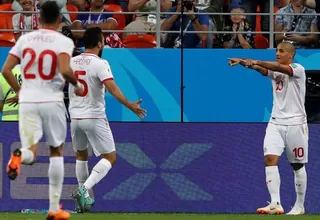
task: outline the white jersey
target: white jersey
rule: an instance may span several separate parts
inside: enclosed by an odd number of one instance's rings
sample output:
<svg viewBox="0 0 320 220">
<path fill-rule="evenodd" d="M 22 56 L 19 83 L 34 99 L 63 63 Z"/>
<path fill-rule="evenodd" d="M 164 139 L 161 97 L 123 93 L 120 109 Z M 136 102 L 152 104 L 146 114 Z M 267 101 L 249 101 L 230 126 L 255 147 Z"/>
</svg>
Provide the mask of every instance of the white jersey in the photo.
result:
<svg viewBox="0 0 320 220">
<path fill-rule="evenodd" d="M 65 82 L 58 69 L 58 55 L 65 53 L 71 57 L 74 48 L 74 44 L 72 40 L 58 32 L 53 30 L 41 29 L 36 31 L 28 33 L 20 37 L 14 47 L 10 50 L 9 54 L 19 59 L 21 64 L 22 76 L 22 80 L 23 82 L 19 96 L 19 103 L 32 103 L 55 102 L 63 102 L 64 95 L 63 94 L 63 89 Z"/>
<path fill-rule="evenodd" d="M 278 72 L 268 71 L 268 76 L 272 79 L 273 93 L 273 107 L 270 122 L 275 124 L 288 125 L 295 125 L 307 123 L 305 107 L 306 79 L 305 68 L 301 65 L 296 63 L 290 64 L 292 72 L 292 76 Z"/>
<path fill-rule="evenodd" d="M 113 80 L 113 76 L 108 62 L 104 60 L 93 54 L 87 53 L 82 53 L 82 54 L 71 59 L 71 66 L 73 70 L 75 75 L 79 81 L 84 87 L 84 92 L 82 96 L 76 96 L 74 92 L 74 87 L 70 85 L 69 88 L 69 96 L 70 102 L 69 109 L 70 115 L 72 119 L 91 119 L 106 118 L 105 105 L 105 90 L 103 82 L 106 80 Z"/>
</svg>

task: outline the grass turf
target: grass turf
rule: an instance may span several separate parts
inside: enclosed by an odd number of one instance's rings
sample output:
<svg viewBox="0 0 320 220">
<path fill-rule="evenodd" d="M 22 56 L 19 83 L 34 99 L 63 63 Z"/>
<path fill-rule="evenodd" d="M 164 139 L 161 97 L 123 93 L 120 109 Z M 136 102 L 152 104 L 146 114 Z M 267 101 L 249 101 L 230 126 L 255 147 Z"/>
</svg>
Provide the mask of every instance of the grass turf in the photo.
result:
<svg viewBox="0 0 320 220">
<path fill-rule="evenodd" d="M 287 216 L 283 215 L 279 216 L 269 215 L 242 214 L 237 215 L 231 214 L 171 214 L 152 214 L 154 213 L 146 214 L 132 214 L 134 213 L 126 214 L 122 214 L 114 213 L 116 214 L 106 213 L 92 213 L 88 214 L 74 214 L 71 216 L 71 220 L 126 220 L 257 220 L 283 220 L 316 220 L 320 220 L 320 215 L 314 215 L 292 216 Z M 42 214 L 32 214 L 10 213 L 0 213 L 0 220 L 44 220 L 46 216 Z"/>
</svg>

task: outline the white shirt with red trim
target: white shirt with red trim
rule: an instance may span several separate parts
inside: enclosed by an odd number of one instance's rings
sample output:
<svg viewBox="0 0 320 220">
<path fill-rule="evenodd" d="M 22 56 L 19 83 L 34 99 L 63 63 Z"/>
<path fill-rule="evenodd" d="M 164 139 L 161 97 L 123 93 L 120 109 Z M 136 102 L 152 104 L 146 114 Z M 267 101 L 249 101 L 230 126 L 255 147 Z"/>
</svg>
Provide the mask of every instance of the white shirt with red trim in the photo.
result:
<svg viewBox="0 0 320 220">
<path fill-rule="evenodd" d="M 305 69 L 302 65 L 295 63 L 289 65 L 291 69 L 291 76 L 278 72 L 268 71 L 268 76 L 272 79 L 273 95 L 273 107 L 271 116 L 270 121 L 272 123 L 284 125 L 294 125 L 303 124 L 307 122 L 307 118 L 304 103 L 305 105 L 306 83 L 306 76 Z"/>
<path fill-rule="evenodd" d="M 93 54 L 87 53 L 83 53 L 80 55 L 72 58 L 71 62 L 71 66 L 73 70 L 75 75 L 79 81 L 84 87 L 84 92 L 81 97 L 75 95 L 73 86 L 69 86 L 69 97 L 70 101 L 69 110 L 71 118 L 75 119 L 79 119 L 106 118 L 105 105 L 105 92 L 104 81 L 109 80 L 113 80 L 113 75 L 111 71 L 109 63 L 105 60 L 104 60 Z"/>
<path fill-rule="evenodd" d="M 64 97 L 63 93 L 63 89 L 65 82 L 59 71 L 58 64 L 58 55 L 65 53 L 71 57 L 74 48 L 74 44 L 72 40 L 56 31 L 45 29 L 40 29 L 21 36 L 18 40 L 14 47 L 10 50 L 9 54 L 20 60 L 22 74 L 22 79 L 23 83 L 19 95 L 19 103 L 31 103 L 54 102 L 63 102 Z"/>
</svg>

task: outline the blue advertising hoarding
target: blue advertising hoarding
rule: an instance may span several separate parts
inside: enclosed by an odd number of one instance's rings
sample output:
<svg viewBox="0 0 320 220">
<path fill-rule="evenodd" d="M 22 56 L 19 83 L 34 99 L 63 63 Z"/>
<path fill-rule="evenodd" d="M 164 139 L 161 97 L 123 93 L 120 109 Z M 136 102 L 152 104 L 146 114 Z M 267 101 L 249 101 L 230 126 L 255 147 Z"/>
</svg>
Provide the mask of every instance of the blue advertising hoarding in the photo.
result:
<svg viewBox="0 0 320 220">
<path fill-rule="evenodd" d="M 183 75 L 183 83 L 185 87 L 183 91 L 183 116 L 184 122 L 267 122 L 270 116 L 272 101 L 272 90 L 270 80 L 253 71 L 240 67 L 231 68 L 228 64 L 227 57 L 237 57 L 270 60 L 275 60 L 275 50 L 260 50 L 214 49 L 210 50 L 198 49 L 184 49 L 183 73 L 181 73 L 181 62 L 180 51 L 172 49 L 105 49 L 102 57 L 109 61 L 116 81 L 127 97 L 133 101 L 143 98 L 143 107 L 148 110 L 148 116 L 142 121 L 157 122 L 181 122 L 181 74 Z M 141 121 L 132 113 L 123 107 L 107 93 L 106 97 L 108 118 L 112 121 Z M 308 70 L 315 70 L 320 69 L 320 52 L 316 50 L 298 50 L 295 61 L 300 63 Z M 0 63 L 2 65 L 8 53 L 9 48 L 0 48 Z"/>
<path fill-rule="evenodd" d="M 178 212 L 215 213 L 254 213 L 257 207 L 265 206 L 269 198 L 265 181 L 265 172 L 263 160 L 263 139 L 265 132 L 266 124 L 239 123 L 235 124 L 211 123 L 110 123 L 114 134 L 118 156 L 117 162 L 106 177 L 94 188 L 96 203 L 92 211 L 105 212 Z M 40 143 L 37 159 L 37 163 L 32 166 L 22 166 L 21 173 L 15 181 L 9 181 L 4 171 L 3 164 L 7 164 L 10 156 L 10 151 L 20 146 L 17 123 L 0 122 L 0 211 L 19 211 L 24 208 L 39 209 L 48 209 L 48 147 Z M 310 135 L 309 163 L 306 168 L 308 175 L 308 184 L 305 207 L 307 213 L 320 213 L 319 172 L 320 138 L 320 129 L 318 125 L 309 125 Z M 77 186 L 75 175 L 75 157 L 72 149 L 70 133 L 64 146 L 65 163 L 65 176 L 62 199 L 63 206 L 67 209 L 74 209 L 74 204 L 70 197 L 71 193 Z M 281 177 L 281 201 L 284 207 L 285 211 L 289 211 L 295 200 L 293 172 L 284 155 L 281 160 L 279 166 Z M 89 166 L 91 169 L 99 160 L 90 151 Z"/>
</svg>

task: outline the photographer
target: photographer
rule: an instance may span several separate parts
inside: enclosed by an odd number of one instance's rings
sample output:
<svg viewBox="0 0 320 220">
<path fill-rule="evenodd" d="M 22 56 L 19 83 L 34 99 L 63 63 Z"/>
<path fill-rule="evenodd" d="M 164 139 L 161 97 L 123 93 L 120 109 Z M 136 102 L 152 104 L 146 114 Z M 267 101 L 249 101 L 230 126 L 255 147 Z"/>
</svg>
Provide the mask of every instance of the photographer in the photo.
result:
<svg viewBox="0 0 320 220">
<path fill-rule="evenodd" d="M 183 2 L 179 0 L 177 6 L 170 9 L 169 12 L 179 12 L 179 14 L 167 15 L 167 17 L 161 26 L 161 31 L 167 31 L 172 30 L 172 31 L 176 30 L 181 31 L 181 27 L 184 32 L 182 37 L 181 33 L 177 34 L 169 34 L 164 45 L 162 46 L 169 48 L 178 48 L 182 47 L 181 43 L 181 39 L 183 36 L 183 48 L 201 48 L 202 42 L 206 40 L 208 33 L 185 33 L 185 31 L 208 31 L 209 19 L 209 15 L 201 15 L 193 14 L 183 15 L 183 17 L 181 20 L 181 10 L 184 10 L 184 12 L 204 12 L 195 8 L 193 0 L 184 0 Z M 182 19 L 182 25 L 180 24 Z"/>
</svg>

